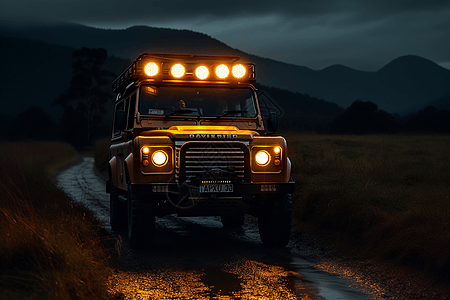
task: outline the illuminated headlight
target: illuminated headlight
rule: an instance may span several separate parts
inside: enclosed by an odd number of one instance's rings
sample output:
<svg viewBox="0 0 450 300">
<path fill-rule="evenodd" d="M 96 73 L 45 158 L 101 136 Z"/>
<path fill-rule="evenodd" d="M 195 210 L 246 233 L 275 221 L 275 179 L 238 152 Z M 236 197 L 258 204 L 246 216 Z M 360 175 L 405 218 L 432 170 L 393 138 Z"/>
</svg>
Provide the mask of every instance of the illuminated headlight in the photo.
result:
<svg viewBox="0 0 450 300">
<path fill-rule="evenodd" d="M 166 152 L 162 150 L 157 150 L 159 151 L 155 151 L 152 156 L 152 162 L 155 166 L 160 167 L 164 166 L 168 161 L 168 156 Z"/>
<path fill-rule="evenodd" d="M 154 76 L 158 74 L 159 70 L 159 68 L 157 64 L 153 62 L 151 62 L 146 65 L 145 64 L 144 70 L 145 74 L 147 74 L 149 76 Z"/>
<path fill-rule="evenodd" d="M 238 79 L 244 77 L 246 72 L 246 71 L 243 65 L 239 64 L 234 66 L 233 65 L 232 72 L 233 76 Z"/>
<path fill-rule="evenodd" d="M 260 166 L 265 166 L 269 164 L 271 159 L 271 157 L 269 153 L 265 150 L 261 150 L 256 153 L 255 158 L 256 163 Z"/>
<path fill-rule="evenodd" d="M 185 73 L 185 69 L 183 65 L 179 64 L 174 64 L 171 69 L 171 73 L 174 77 L 179 78 L 181 78 Z"/>
<path fill-rule="evenodd" d="M 207 67 L 203 66 L 198 66 L 200 67 L 196 68 L 195 73 L 198 78 L 204 80 L 202 79 L 206 79 L 209 75 L 209 71 Z"/>
<path fill-rule="evenodd" d="M 223 65 L 219 65 L 216 69 L 216 74 L 218 78 L 222 79 L 226 78 L 229 74 L 229 69 L 226 65 L 222 64 Z"/>
</svg>

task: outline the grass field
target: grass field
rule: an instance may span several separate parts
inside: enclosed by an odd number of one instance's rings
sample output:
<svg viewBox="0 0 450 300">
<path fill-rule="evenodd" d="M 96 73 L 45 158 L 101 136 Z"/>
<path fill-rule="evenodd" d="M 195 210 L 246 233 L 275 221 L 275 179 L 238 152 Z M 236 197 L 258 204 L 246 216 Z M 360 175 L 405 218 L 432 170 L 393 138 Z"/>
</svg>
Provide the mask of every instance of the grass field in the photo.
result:
<svg viewBox="0 0 450 300">
<path fill-rule="evenodd" d="M 450 136 L 408 136 L 392 135 L 343 136 L 309 135 L 287 133 L 289 148 L 289 155 L 292 161 L 294 179 L 297 183 L 294 201 L 294 217 L 297 227 L 301 224 L 313 224 L 315 229 L 332 235 L 343 249 L 366 255 L 398 260 L 404 264 L 428 271 L 446 281 L 450 280 Z"/>
<path fill-rule="evenodd" d="M 4 143 L 0 145 L 0 267 L 0 299 L 105 299 L 107 295 L 105 280 L 107 272 L 106 261 L 107 256 L 101 238 L 98 234 L 101 227 L 90 211 L 76 204 L 61 191 L 55 187 L 51 179 L 51 173 L 57 168 L 77 158 L 78 154 L 70 145 L 56 142 L 24 142 L 22 143 Z"/>
</svg>

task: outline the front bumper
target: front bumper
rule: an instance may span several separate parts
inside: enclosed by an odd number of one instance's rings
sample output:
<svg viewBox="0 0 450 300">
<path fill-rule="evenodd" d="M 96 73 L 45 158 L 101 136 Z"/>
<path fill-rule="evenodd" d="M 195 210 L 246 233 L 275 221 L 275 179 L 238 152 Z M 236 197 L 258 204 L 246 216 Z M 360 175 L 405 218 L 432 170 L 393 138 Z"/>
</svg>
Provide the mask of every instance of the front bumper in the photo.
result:
<svg viewBox="0 0 450 300">
<path fill-rule="evenodd" d="M 291 181 L 290 182 L 272 183 L 239 183 L 237 182 L 233 183 L 233 192 L 225 193 L 217 193 L 217 195 L 224 196 L 237 197 L 235 196 L 270 194 L 281 194 L 294 193 L 295 189 L 295 182 Z M 132 193 L 144 195 L 162 195 L 171 192 L 179 192 L 181 185 L 175 184 L 136 184 L 132 183 L 131 185 Z M 110 193 L 110 182 L 107 180 L 106 188 L 106 192 Z M 216 193 L 206 193 L 212 195 Z M 190 188 L 195 188 L 194 186 L 190 186 Z"/>
<path fill-rule="evenodd" d="M 295 190 L 295 182 L 284 182 L 282 183 L 233 183 L 233 192 L 221 193 L 203 193 L 209 195 L 214 195 L 230 197 L 234 197 L 248 195 L 273 194 L 280 194 L 293 193 Z M 132 193 L 146 195 L 162 195 L 171 192 L 178 193 L 180 189 L 193 188 L 197 188 L 194 186 L 185 186 L 174 184 L 131 184 Z"/>
</svg>

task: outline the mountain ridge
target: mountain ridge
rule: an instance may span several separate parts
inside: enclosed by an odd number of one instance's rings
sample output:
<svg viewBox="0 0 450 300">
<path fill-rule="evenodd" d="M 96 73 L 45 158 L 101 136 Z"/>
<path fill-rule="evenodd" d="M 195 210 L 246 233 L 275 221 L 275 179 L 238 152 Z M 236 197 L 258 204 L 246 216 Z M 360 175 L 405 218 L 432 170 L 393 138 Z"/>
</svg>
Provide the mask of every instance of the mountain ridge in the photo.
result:
<svg viewBox="0 0 450 300">
<path fill-rule="evenodd" d="M 243 60 L 254 62 L 257 66 L 257 80 L 261 84 L 304 94 L 334 102 L 343 107 L 347 107 L 356 100 L 369 101 L 373 102 L 386 111 L 405 113 L 425 107 L 429 103 L 450 93 L 450 71 L 425 58 L 413 55 L 405 55 L 393 60 L 375 72 L 362 71 L 341 65 L 333 65 L 320 70 L 313 70 L 307 67 L 280 62 L 267 58 L 258 57 L 233 48 L 218 40 L 205 34 L 189 30 L 183 30 L 142 26 L 135 26 L 125 29 L 99 29 L 77 24 L 67 24 L 56 26 L 35 26 L 29 29 L 0 26 L 0 34 L 27 39 L 41 40 L 48 43 L 76 48 L 86 47 L 97 48 L 101 47 L 107 49 L 109 55 L 121 57 L 127 59 L 134 60 L 141 52 L 155 52 L 230 55 L 239 55 Z"/>
</svg>

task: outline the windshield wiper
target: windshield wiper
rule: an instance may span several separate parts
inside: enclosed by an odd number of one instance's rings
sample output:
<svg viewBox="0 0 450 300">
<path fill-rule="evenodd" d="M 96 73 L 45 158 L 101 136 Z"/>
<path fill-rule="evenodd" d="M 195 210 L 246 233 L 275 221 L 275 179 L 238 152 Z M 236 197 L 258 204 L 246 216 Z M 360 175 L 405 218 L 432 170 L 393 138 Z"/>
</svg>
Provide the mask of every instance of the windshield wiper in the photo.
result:
<svg viewBox="0 0 450 300">
<path fill-rule="evenodd" d="M 231 114 L 238 113 L 246 113 L 249 111 L 245 110 L 233 110 L 229 111 L 225 111 L 224 114 L 221 115 L 216 117 L 217 118 L 223 117 Z"/>
<path fill-rule="evenodd" d="M 167 115 L 164 116 L 166 117 L 179 114 L 180 113 L 190 113 L 197 112 L 197 110 L 188 109 L 184 109 L 184 110 L 181 109 L 179 110 L 174 111 Z"/>
</svg>

